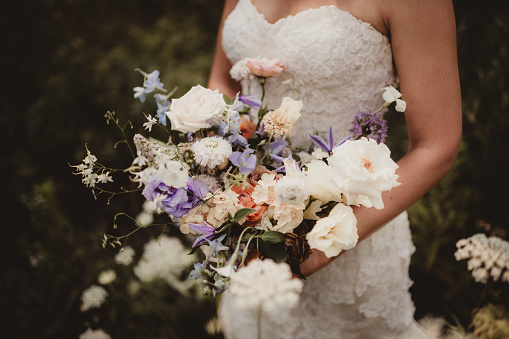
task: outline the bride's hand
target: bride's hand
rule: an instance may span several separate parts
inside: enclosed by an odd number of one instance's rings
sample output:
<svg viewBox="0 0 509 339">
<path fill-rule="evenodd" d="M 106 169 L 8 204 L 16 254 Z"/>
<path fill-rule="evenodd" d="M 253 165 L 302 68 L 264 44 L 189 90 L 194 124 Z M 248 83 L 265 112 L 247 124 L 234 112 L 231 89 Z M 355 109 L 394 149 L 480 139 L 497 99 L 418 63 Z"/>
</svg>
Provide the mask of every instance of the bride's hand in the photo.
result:
<svg viewBox="0 0 509 339">
<path fill-rule="evenodd" d="M 309 258 L 300 265 L 302 275 L 308 277 L 327 265 L 334 260 L 340 256 L 342 252 L 337 256 L 329 258 L 325 255 L 325 253 L 315 248 Z"/>
</svg>

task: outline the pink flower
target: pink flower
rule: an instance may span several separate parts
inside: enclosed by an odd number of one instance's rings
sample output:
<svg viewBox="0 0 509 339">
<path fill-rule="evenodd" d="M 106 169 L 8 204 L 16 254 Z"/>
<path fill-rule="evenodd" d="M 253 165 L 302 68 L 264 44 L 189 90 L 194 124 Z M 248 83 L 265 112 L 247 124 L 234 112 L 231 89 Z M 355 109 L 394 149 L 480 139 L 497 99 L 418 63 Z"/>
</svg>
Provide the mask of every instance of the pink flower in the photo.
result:
<svg viewBox="0 0 509 339">
<path fill-rule="evenodd" d="M 269 59 L 261 58 L 259 59 L 247 59 L 247 65 L 253 75 L 260 77 L 264 77 L 265 78 L 270 77 L 281 72 L 286 66 L 282 65 L 278 59 Z"/>
</svg>

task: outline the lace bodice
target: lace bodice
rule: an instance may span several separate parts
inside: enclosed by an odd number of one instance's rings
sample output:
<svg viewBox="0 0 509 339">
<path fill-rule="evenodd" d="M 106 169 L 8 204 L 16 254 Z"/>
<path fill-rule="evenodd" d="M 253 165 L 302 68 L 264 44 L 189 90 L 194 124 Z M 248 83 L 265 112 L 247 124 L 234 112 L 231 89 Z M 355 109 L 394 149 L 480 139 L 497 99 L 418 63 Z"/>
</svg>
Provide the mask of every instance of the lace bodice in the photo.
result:
<svg viewBox="0 0 509 339">
<path fill-rule="evenodd" d="M 302 115 L 292 132 L 292 146 L 306 146 L 310 144 L 309 134 L 325 133 L 332 124 L 336 137 L 341 138 L 347 135 L 352 119 L 358 112 L 377 109 L 383 102 L 379 91 L 384 87 L 394 83 L 395 79 L 392 63 L 391 47 L 388 39 L 369 24 L 360 21 L 347 12 L 339 9 L 335 6 L 326 6 L 308 10 L 279 20 L 273 24 L 269 23 L 249 0 L 240 0 L 235 10 L 225 21 L 223 33 L 223 46 L 227 56 L 233 64 L 243 58 L 260 56 L 271 59 L 276 57 L 286 66 L 285 71 L 267 80 L 266 101 L 270 108 L 278 108 L 283 95 L 303 100 Z M 246 83 L 243 90 L 253 93 L 259 89 L 255 79 L 248 87 Z"/>
<path fill-rule="evenodd" d="M 347 12 L 330 5 L 312 9 L 279 20 L 273 24 L 269 23 L 249 0 L 239 0 L 237 6 L 225 21 L 223 32 L 223 47 L 232 64 L 246 57 L 278 58 L 286 67 L 283 72 L 267 80 L 266 97 L 269 108 L 278 108 L 283 95 L 303 100 L 302 114 L 292 132 L 292 146 L 306 147 L 310 144 L 308 134 L 325 133 L 331 125 L 338 140 L 347 135 L 354 115 L 365 110 L 375 110 L 383 104 L 380 89 L 395 82 L 390 42 L 385 36 L 368 24 L 360 21 Z M 408 291 L 411 281 L 408 276 L 408 266 L 413 249 L 407 217 L 404 213 L 331 263 L 306 280 L 298 307 L 287 313 L 282 312 L 276 315 L 263 314 L 262 328 L 263 338 L 284 338 L 288 339 L 311 338 L 315 339 L 332 338 L 425 338 L 416 326 L 413 317 L 414 307 Z M 258 315 L 236 309 L 231 302 L 232 296 L 226 291 L 222 297 L 220 313 L 227 338 L 257 338 L 256 320 Z M 243 91 L 255 93 L 259 85 L 254 81 L 243 83 Z"/>
</svg>

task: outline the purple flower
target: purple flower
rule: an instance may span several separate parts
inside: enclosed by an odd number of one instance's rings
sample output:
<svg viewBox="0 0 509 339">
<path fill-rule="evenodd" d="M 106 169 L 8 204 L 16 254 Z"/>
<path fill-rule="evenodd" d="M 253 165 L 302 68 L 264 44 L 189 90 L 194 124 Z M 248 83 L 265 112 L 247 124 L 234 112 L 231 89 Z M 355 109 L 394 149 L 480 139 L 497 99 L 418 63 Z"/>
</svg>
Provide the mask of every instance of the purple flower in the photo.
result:
<svg viewBox="0 0 509 339">
<path fill-rule="evenodd" d="M 249 174 L 253 171 L 256 166 L 256 156 L 251 153 L 255 152 L 251 149 L 247 148 L 244 152 L 233 152 L 229 158 L 233 165 L 239 166 L 239 170 L 241 174 L 245 175 Z"/>
<path fill-rule="evenodd" d="M 163 86 L 164 86 L 161 82 L 159 78 L 159 74 L 160 74 L 158 70 L 154 70 L 153 72 L 147 75 L 143 85 L 144 85 L 145 89 L 145 93 L 149 93 L 154 91 L 155 90 L 164 90 Z"/>
<path fill-rule="evenodd" d="M 278 138 L 274 141 L 269 143 L 269 149 L 270 153 L 276 155 L 280 155 L 283 151 L 288 145 L 288 142 L 283 141 L 281 138 Z M 264 145 L 264 149 L 266 149 L 266 147 L 268 146 Z"/>
<path fill-rule="evenodd" d="M 354 118 L 353 123 L 353 127 L 348 131 L 352 133 L 352 138 L 356 139 L 363 136 L 370 139 L 374 139 L 379 144 L 385 142 L 387 134 L 388 126 L 386 120 L 382 117 L 380 113 L 372 113 L 369 111 L 358 113 Z"/>
<path fill-rule="evenodd" d="M 262 102 L 261 100 L 257 99 L 257 97 L 259 93 L 257 93 L 253 95 L 241 95 L 240 97 L 240 101 L 246 105 L 250 106 L 252 108 L 257 110 L 261 108 Z"/>
<path fill-rule="evenodd" d="M 202 225 L 194 223 L 189 223 L 189 227 L 195 232 L 200 235 L 195 241 L 192 246 L 193 248 L 201 244 L 201 243 L 212 239 L 215 233 L 215 229 L 212 227 L 208 225 Z"/>
<path fill-rule="evenodd" d="M 345 142 L 347 140 L 351 138 L 351 136 L 348 136 L 339 141 L 335 146 L 334 144 L 334 140 L 333 136 L 332 127 L 330 127 L 329 130 L 329 141 L 327 144 L 323 138 L 317 135 L 310 135 L 310 137 L 313 143 L 317 146 L 321 148 L 325 151 L 329 153 L 332 152 L 332 148 L 339 146 Z"/>
<path fill-rule="evenodd" d="M 189 212 L 189 210 L 201 202 L 209 191 L 207 184 L 198 179 L 190 179 L 186 184 L 186 189 L 170 187 L 163 183 L 161 179 L 158 175 L 155 175 L 153 180 L 148 184 L 145 187 L 142 194 L 147 200 L 154 201 L 157 197 L 161 208 L 166 212 L 174 217 L 179 218 L 183 216 Z M 163 196 L 158 198 L 158 195 Z"/>
</svg>

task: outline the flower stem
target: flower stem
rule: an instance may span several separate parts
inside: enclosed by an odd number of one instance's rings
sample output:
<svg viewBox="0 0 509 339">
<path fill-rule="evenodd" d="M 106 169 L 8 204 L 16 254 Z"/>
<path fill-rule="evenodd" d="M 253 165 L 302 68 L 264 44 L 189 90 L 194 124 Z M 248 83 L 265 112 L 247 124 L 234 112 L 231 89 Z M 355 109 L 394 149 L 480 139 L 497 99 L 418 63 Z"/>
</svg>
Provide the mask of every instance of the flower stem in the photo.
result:
<svg viewBox="0 0 509 339">
<path fill-rule="evenodd" d="M 257 312 L 257 327 L 258 339 L 262 339 L 262 320 L 263 302 L 259 304 Z"/>
</svg>

